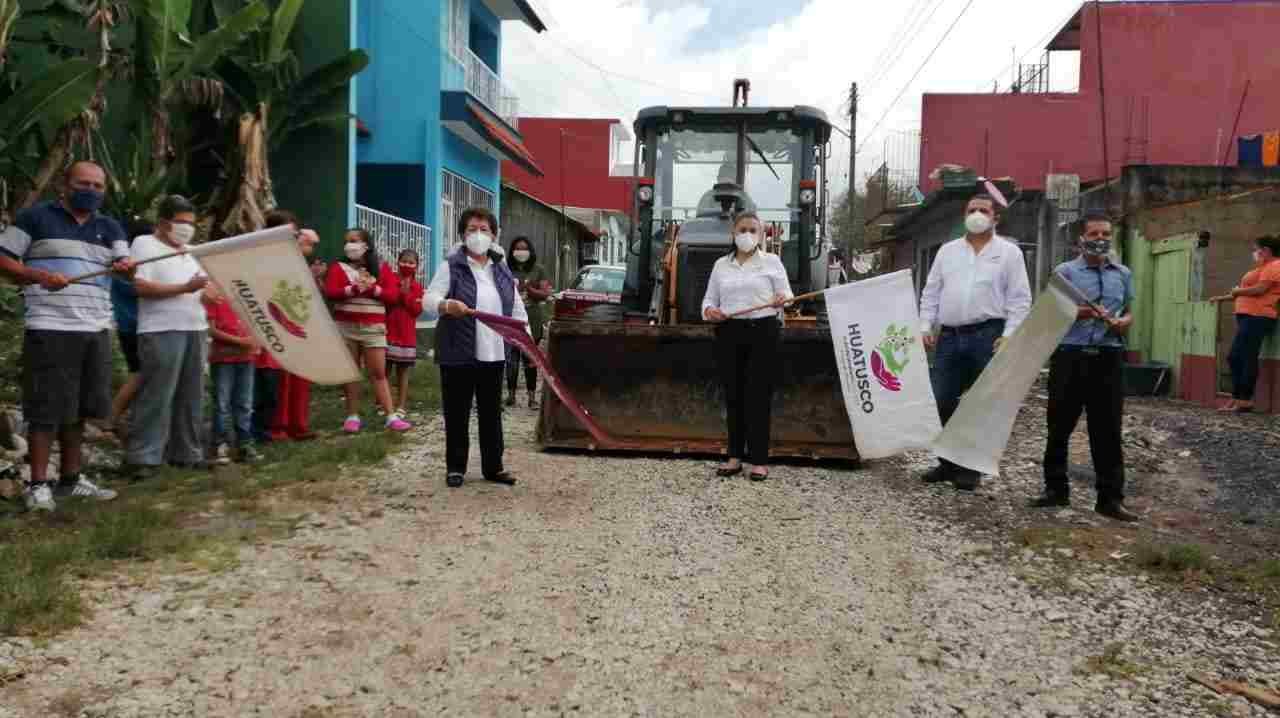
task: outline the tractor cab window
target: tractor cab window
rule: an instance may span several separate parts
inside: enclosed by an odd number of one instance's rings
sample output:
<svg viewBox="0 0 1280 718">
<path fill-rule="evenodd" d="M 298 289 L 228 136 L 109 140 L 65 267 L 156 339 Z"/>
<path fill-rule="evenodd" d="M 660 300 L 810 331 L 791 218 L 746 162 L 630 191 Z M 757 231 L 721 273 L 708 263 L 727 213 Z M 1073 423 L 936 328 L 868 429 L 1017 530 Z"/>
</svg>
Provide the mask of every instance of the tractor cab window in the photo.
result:
<svg viewBox="0 0 1280 718">
<path fill-rule="evenodd" d="M 665 130 L 658 134 L 656 166 L 653 173 L 655 180 L 655 216 L 664 219 L 686 219 L 695 217 L 717 182 L 735 182 L 737 175 L 737 151 L 738 133 L 734 127 L 700 126 Z"/>
<path fill-rule="evenodd" d="M 778 239 L 784 241 L 789 237 L 792 223 L 798 210 L 794 194 L 800 171 L 801 138 L 789 129 L 750 130 L 747 135 L 749 139 L 746 158 L 745 190 L 755 203 L 757 212 L 765 224 L 778 224 L 783 233 Z"/>
</svg>

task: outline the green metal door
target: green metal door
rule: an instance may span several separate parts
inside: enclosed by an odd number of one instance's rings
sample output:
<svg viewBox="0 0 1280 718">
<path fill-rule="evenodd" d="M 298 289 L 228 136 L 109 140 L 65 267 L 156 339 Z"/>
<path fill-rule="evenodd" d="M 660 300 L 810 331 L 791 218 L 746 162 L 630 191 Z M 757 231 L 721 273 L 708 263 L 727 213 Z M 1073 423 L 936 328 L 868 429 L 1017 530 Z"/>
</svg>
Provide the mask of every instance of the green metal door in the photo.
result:
<svg viewBox="0 0 1280 718">
<path fill-rule="evenodd" d="M 1155 280 L 1153 288 L 1151 355 L 1151 360 L 1168 363 L 1173 369 L 1173 376 L 1177 376 L 1184 344 L 1184 315 L 1187 311 L 1190 283 L 1190 252 L 1184 248 L 1163 247 L 1153 250 L 1153 265 Z"/>
</svg>

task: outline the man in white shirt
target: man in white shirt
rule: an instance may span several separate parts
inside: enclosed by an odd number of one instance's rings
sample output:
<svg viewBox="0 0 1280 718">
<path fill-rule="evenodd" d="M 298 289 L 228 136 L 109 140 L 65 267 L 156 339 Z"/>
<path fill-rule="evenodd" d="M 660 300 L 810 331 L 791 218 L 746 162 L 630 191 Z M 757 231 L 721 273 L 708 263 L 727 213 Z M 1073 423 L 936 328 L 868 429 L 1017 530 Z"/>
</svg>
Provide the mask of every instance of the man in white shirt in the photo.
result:
<svg viewBox="0 0 1280 718">
<path fill-rule="evenodd" d="M 464 242 L 437 270 L 427 289 L 425 305 L 436 308 L 440 316 L 435 335 L 435 361 L 440 365 L 446 436 L 446 485 L 455 489 L 463 484 L 468 461 L 470 412 L 474 400 L 477 411 L 483 478 L 511 486 L 517 479 L 503 468 L 503 441 L 501 395 L 505 361 L 503 338 L 473 317 L 475 310 L 528 321 L 527 311 L 516 288 L 516 280 L 504 262 L 495 242 L 498 232 L 498 219 L 486 208 L 471 208 L 462 212 L 457 229 Z"/>
<path fill-rule="evenodd" d="M 202 441 L 204 378 L 207 361 L 207 316 L 200 297 L 209 280 L 195 259 L 185 253 L 156 261 L 146 261 L 185 250 L 195 234 L 196 213 L 193 203 L 179 195 L 170 195 L 160 202 L 155 236 L 144 235 L 135 239 L 130 252 L 135 262 L 148 262 L 138 267 L 133 281 L 139 298 L 138 336 L 142 386 L 132 408 L 132 420 L 126 452 L 126 468 L 134 481 L 145 479 L 165 463 L 187 467 L 199 467 L 205 465 Z"/>
<path fill-rule="evenodd" d="M 946 423 L 955 411 L 962 396 L 976 380 L 1005 339 L 1016 331 L 1030 311 L 1032 297 L 1023 255 L 1016 242 L 996 235 L 995 226 L 999 218 L 998 206 L 989 194 L 977 194 L 965 206 L 966 235 L 942 245 L 932 265 L 920 301 L 921 331 L 927 348 L 934 349 L 933 387 L 942 421 Z M 940 464 L 923 476 L 927 483 L 951 480 L 957 488 L 970 491 L 977 488 L 981 476 L 976 472 L 940 459 Z"/>
</svg>

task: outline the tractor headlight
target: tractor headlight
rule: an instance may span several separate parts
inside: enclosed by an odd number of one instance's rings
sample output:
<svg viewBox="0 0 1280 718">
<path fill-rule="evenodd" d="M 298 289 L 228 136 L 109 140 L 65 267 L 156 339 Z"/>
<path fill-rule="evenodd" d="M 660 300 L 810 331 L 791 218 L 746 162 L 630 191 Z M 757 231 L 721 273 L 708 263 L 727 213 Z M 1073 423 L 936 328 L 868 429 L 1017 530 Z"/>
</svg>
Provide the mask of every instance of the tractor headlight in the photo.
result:
<svg viewBox="0 0 1280 718">
<path fill-rule="evenodd" d="M 649 185 L 641 185 L 636 192 L 636 196 L 640 203 L 644 204 L 648 204 L 652 202 L 654 198 L 654 188 Z"/>
<path fill-rule="evenodd" d="M 801 190 L 799 194 L 800 204 L 807 205 L 813 204 L 816 198 L 816 194 L 815 190 L 806 188 Z"/>
</svg>

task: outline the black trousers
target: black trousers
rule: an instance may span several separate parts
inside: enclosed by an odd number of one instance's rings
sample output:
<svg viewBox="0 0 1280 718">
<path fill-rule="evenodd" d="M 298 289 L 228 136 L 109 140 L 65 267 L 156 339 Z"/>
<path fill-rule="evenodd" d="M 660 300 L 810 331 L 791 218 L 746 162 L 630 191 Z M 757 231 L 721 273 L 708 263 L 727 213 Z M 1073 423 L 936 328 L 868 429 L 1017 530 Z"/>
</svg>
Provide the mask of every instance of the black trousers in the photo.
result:
<svg viewBox="0 0 1280 718">
<path fill-rule="evenodd" d="M 254 379 L 254 395 L 251 425 L 251 434 L 256 443 L 266 443 L 271 441 L 269 428 L 277 409 L 280 387 L 283 377 L 283 370 L 271 368 L 256 368 Z"/>
<path fill-rule="evenodd" d="M 726 405 L 729 457 L 747 460 L 754 465 L 767 465 L 769 460 L 772 397 L 777 373 L 781 325 L 775 317 L 760 319 L 732 319 L 724 322 L 716 328 L 715 354 Z"/>
<path fill-rule="evenodd" d="M 518 386 L 520 369 L 523 365 L 527 391 L 531 394 L 535 392 L 537 377 L 537 368 L 520 350 L 507 346 L 507 353 L 506 378 L 509 396 L 514 395 Z"/>
<path fill-rule="evenodd" d="M 469 454 L 470 415 L 473 402 L 476 408 L 483 475 L 489 478 L 503 472 L 503 456 L 504 450 L 501 401 L 504 361 L 479 363 L 465 366 L 441 366 L 441 384 L 446 434 L 446 466 L 449 473 L 466 473 Z"/>
<path fill-rule="evenodd" d="M 1064 495 L 1069 494 L 1068 453 L 1069 440 L 1082 412 L 1086 413 L 1091 454 L 1096 475 L 1099 502 L 1123 500 L 1125 479 L 1122 444 L 1123 389 L 1122 385 L 1123 351 L 1116 349 L 1104 349 L 1094 353 L 1080 348 L 1060 347 L 1050 359 L 1048 415 L 1048 436 L 1044 460 L 1044 473 L 1047 492 Z"/>
</svg>

